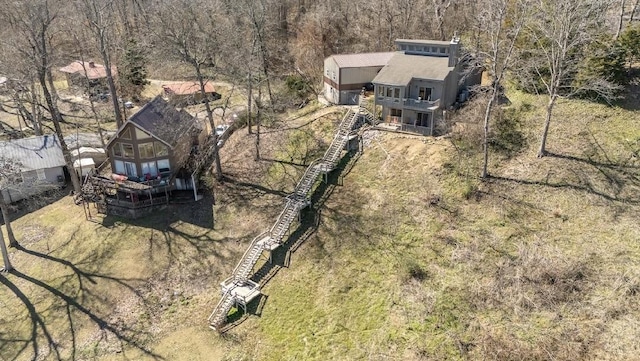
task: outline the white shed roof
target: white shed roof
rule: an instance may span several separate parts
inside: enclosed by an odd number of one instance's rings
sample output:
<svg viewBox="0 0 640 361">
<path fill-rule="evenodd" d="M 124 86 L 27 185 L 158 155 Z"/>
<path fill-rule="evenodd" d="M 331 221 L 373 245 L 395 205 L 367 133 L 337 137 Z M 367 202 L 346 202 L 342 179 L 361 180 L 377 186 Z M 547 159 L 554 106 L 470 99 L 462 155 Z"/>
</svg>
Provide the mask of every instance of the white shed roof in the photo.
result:
<svg viewBox="0 0 640 361">
<path fill-rule="evenodd" d="M 82 167 L 83 168 L 91 168 L 95 167 L 95 163 L 93 159 L 91 158 L 81 158 L 74 161 L 73 166 L 78 169 Z"/>
<path fill-rule="evenodd" d="M 71 151 L 70 152 L 72 157 L 77 157 L 80 155 L 93 153 L 94 154 L 105 154 L 105 150 L 101 148 L 89 147 L 79 147 L 81 148 L 69 150 Z"/>
<path fill-rule="evenodd" d="M 27 138 L 18 139 L 6 141 L 0 141 L 0 157 L 18 163 L 23 172 L 32 170 L 54 168 L 66 165 L 59 141 L 55 135 L 44 135 Z"/>
<path fill-rule="evenodd" d="M 391 58 L 395 53 L 393 52 L 383 52 L 381 53 L 369 53 L 347 54 L 337 54 L 332 56 L 338 67 L 343 68 L 371 67 L 378 66 L 382 67 L 382 66 L 386 65 Z"/>
</svg>

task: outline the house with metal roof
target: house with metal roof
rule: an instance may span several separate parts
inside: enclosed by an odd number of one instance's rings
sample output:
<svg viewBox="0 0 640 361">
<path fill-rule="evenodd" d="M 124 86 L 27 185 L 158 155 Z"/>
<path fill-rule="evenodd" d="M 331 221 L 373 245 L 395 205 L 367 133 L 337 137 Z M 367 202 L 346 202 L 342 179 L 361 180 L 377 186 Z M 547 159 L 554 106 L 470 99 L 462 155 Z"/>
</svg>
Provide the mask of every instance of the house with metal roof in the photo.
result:
<svg viewBox="0 0 640 361">
<path fill-rule="evenodd" d="M 442 41 L 397 39 L 396 44 L 398 50 L 372 81 L 375 89 L 375 102 L 376 108 L 381 107 L 382 121 L 398 129 L 432 136 L 438 122 L 442 119 L 443 111 L 453 105 L 457 100 L 458 94 L 465 88 L 475 82 L 479 82 L 479 77 L 470 77 L 461 82 L 463 69 L 460 59 L 460 45 L 458 37 L 454 37 L 450 42 Z"/>
<path fill-rule="evenodd" d="M 196 81 L 194 82 L 174 82 L 162 85 L 164 96 L 168 99 L 170 103 L 177 106 L 181 106 L 195 104 L 203 102 L 205 98 L 202 94 L 200 84 L 200 83 Z M 216 92 L 214 85 L 208 81 L 204 81 L 204 92 L 210 100 L 216 100 L 221 98 L 220 94 Z"/>
<path fill-rule="evenodd" d="M 394 54 L 394 52 L 385 52 L 381 53 L 339 54 L 330 56 L 324 60 L 324 97 L 333 104 L 358 104 L 360 94 L 363 88 L 367 88 L 372 86 L 371 82 L 382 68 L 387 64 Z"/>
<path fill-rule="evenodd" d="M 44 135 L 26 138 L 0 141 L 0 168 L 12 170 L 11 174 L 3 174 L 3 178 L 0 183 L 2 196 L 5 202 L 10 203 L 39 194 L 45 191 L 63 186 L 65 182 L 64 168 L 66 165 L 61 146 L 56 135 Z"/>
<path fill-rule="evenodd" d="M 101 88 L 93 92 L 100 90 L 106 87 L 107 69 L 104 65 L 98 64 L 92 61 L 85 62 L 85 61 L 76 60 L 65 66 L 59 69 L 59 71 L 65 74 L 67 82 L 69 86 L 76 86 L 82 88 L 86 87 L 90 89 L 97 87 Z M 111 65 L 111 74 L 113 77 L 117 77 L 117 67 Z"/>
</svg>

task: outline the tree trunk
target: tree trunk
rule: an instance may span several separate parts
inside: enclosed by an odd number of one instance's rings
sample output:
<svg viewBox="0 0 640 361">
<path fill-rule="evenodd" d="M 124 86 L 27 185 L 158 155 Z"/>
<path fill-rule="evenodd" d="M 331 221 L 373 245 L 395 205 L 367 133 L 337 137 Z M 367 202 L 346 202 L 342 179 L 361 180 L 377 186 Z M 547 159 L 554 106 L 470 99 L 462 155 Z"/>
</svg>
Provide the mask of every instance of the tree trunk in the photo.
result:
<svg viewBox="0 0 640 361">
<path fill-rule="evenodd" d="M 630 16 L 629 21 L 628 23 L 631 24 L 634 20 L 634 16 L 637 9 L 640 4 L 640 0 L 636 0 L 633 6 L 632 7 Z"/>
<path fill-rule="evenodd" d="M 62 132 L 60 124 L 62 117 L 49 91 L 46 81 L 44 72 L 40 72 L 39 77 L 39 81 L 42 88 L 44 97 L 51 114 L 52 120 L 56 134 L 60 143 L 65 161 L 72 183 L 75 193 L 78 194 L 81 192 L 81 184 L 76 172 L 74 170 L 72 158 Z"/>
<path fill-rule="evenodd" d="M 0 251 L 1 251 L 4 263 L 4 267 L 3 271 L 7 272 L 13 270 L 13 267 L 10 262 L 8 253 L 4 238 L 1 227 L 0 229 Z"/>
<path fill-rule="evenodd" d="M 622 29 L 623 24 L 623 20 L 626 0 L 620 0 L 620 6 L 617 29 L 614 38 L 616 41 L 619 37 Z"/>
<path fill-rule="evenodd" d="M 206 93 L 204 79 L 200 68 L 200 64 L 195 61 L 192 64 L 194 67 L 200 87 L 201 94 L 203 97 L 208 120 L 211 131 L 212 146 L 214 147 L 214 158 L 216 171 L 215 176 L 217 180 L 221 180 L 223 175 L 222 173 L 221 160 L 220 162 L 218 143 L 218 137 L 215 130 L 215 126 L 213 118 L 213 111 L 210 105 L 209 99 Z"/>
<path fill-rule="evenodd" d="M 261 87 L 262 86 L 258 87 L 258 100 L 256 103 L 257 107 L 256 126 L 256 140 L 255 145 L 256 151 L 255 156 L 255 160 L 259 160 L 261 159 L 260 152 L 260 130 L 262 114 L 261 98 L 262 94 Z"/>
<path fill-rule="evenodd" d="M 32 111 L 31 113 L 34 130 L 35 135 L 39 136 L 42 135 L 42 128 L 40 112 L 39 108 L 38 108 L 36 99 L 37 95 L 36 94 L 35 83 L 31 83 L 31 107 Z"/>
<path fill-rule="evenodd" d="M 248 88 L 247 109 L 247 118 L 248 130 L 248 134 L 252 134 L 252 75 L 250 70 L 247 78 L 248 80 Z"/>
<path fill-rule="evenodd" d="M 100 36 L 100 51 L 104 64 L 107 82 L 112 101 L 116 123 L 116 125 L 119 129 L 123 123 L 123 119 L 121 111 L 115 83 L 111 69 L 111 63 L 109 54 L 106 48 L 105 39 L 105 35 L 101 31 Z"/>
<path fill-rule="evenodd" d="M 540 145 L 540 148 L 537 156 L 540 158 L 546 156 L 546 144 L 548 132 L 552 116 L 552 111 L 556 101 L 557 97 L 556 95 L 552 95 L 550 99 L 548 104 L 546 108 L 546 118 Z"/>
<path fill-rule="evenodd" d="M 7 230 L 7 234 L 9 239 L 9 246 L 12 247 L 18 246 L 18 243 L 15 237 L 12 229 L 11 224 L 10 216 L 8 210 L 8 206 L 4 201 L 4 200 L 0 194 L 0 210 Z"/>
<path fill-rule="evenodd" d="M 483 150 L 483 167 L 481 177 L 484 179 L 488 177 L 488 169 L 489 147 L 489 123 L 493 104 L 495 100 L 497 92 L 497 86 L 499 85 L 494 85 L 491 97 L 488 101 L 484 119 L 484 127 Z"/>
</svg>

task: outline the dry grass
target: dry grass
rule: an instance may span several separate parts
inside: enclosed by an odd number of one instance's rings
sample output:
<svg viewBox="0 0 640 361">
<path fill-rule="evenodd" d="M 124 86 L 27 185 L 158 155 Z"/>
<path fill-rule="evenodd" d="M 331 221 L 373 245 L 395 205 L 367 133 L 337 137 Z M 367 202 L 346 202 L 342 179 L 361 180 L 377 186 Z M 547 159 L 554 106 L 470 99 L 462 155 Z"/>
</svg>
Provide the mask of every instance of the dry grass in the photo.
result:
<svg viewBox="0 0 640 361">
<path fill-rule="evenodd" d="M 526 359 L 530 360 L 635 359 L 638 351 L 640 275 L 637 271 L 640 204 L 638 150 L 640 134 L 636 112 L 577 102 L 560 102 L 549 140 L 550 157 L 535 158 L 541 99 L 521 94 L 509 94 L 522 122 L 526 146 L 511 158 L 491 154 L 491 180 L 480 182 L 477 158 L 471 152 L 462 157 L 449 138 L 425 138 L 375 132 L 366 134 L 366 149 L 340 187 L 334 182 L 318 187 L 317 201 L 326 196 L 317 214 L 307 213 L 294 237 L 301 237 L 302 244 L 291 257 L 290 268 L 283 268 L 263 289 L 266 296 L 260 317 L 251 316 L 220 338 L 207 330 L 205 320 L 218 298 L 218 283 L 229 274 L 250 238 L 270 225 L 280 210 L 282 195 L 291 190 L 304 167 L 296 164 L 309 160 L 326 145 L 334 118 L 318 119 L 301 128 L 289 127 L 262 134 L 263 161 L 253 161 L 253 138 L 243 129 L 235 132 L 222 150 L 227 180 L 215 186 L 217 204 L 188 209 L 174 207 L 161 216 L 137 223 L 103 219 L 101 225 L 85 221 L 68 199 L 18 219 L 15 226 L 26 247 L 67 263 L 13 249 L 13 261 L 27 278 L 11 274 L 3 278 L 16 285 L 33 306 L 34 313 L 9 287 L 0 288 L 2 339 L 24 339 L 27 347 L 18 359 L 29 359 L 33 348 L 30 342 L 33 316 L 40 315 L 67 359 L 75 347 L 77 359 L 151 359 L 132 342 L 166 359 L 287 360 L 365 359 L 376 360 Z M 2 355 L 14 355 L 22 343 L 1 341 Z M 35 323 L 41 352 L 47 349 L 41 326 Z M 215 227 L 205 224 L 214 210 Z M 114 331 L 101 331 L 97 325 L 112 327 Z M 118 341 L 117 335 L 129 337 L 129 341 Z M 62 293 L 51 292 L 45 284 Z"/>
</svg>

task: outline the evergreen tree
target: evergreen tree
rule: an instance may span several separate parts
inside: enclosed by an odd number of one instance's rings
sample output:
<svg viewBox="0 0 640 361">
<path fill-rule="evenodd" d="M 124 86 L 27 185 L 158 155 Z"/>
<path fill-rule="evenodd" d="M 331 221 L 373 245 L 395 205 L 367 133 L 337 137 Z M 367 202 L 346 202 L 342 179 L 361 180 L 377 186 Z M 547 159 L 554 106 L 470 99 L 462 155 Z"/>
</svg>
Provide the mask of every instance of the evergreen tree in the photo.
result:
<svg viewBox="0 0 640 361">
<path fill-rule="evenodd" d="M 624 52 L 625 59 L 630 70 L 633 62 L 640 60 L 640 24 L 636 24 L 638 25 L 629 26 L 623 31 L 618 40 L 620 46 Z"/>
<path fill-rule="evenodd" d="M 129 39 L 126 46 L 121 74 L 121 84 L 123 93 L 135 101 L 139 101 L 141 93 L 145 85 L 149 83 L 147 80 L 147 60 L 141 48 L 135 39 Z"/>
</svg>

